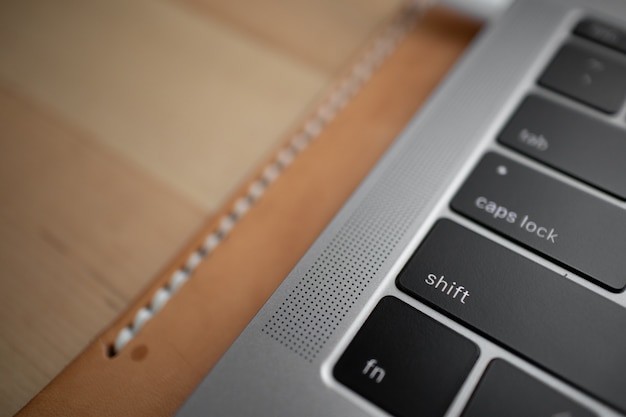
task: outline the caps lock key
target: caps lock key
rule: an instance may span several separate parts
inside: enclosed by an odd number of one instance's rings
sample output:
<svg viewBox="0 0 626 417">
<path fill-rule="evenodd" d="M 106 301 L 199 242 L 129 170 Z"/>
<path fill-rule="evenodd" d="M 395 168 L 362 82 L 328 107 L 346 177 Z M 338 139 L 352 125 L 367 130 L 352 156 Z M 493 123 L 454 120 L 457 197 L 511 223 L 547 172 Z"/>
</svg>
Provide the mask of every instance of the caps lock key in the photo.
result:
<svg viewBox="0 0 626 417">
<path fill-rule="evenodd" d="M 626 283 L 626 210 L 569 185 L 494 153 L 490 153 L 483 158 L 452 201 L 451 205 L 454 210 L 539 253 L 614 292 L 624 291 Z"/>
</svg>

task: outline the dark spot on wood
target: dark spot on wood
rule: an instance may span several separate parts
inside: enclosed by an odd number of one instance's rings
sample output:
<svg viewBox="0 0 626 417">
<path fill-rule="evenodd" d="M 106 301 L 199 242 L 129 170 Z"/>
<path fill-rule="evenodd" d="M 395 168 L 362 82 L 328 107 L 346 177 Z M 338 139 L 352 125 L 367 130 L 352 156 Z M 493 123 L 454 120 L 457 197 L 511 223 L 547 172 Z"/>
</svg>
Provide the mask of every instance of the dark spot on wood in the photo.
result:
<svg viewBox="0 0 626 417">
<path fill-rule="evenodd" d="M 148 354 L 148 347 L 145 345 L 139 345 L 134 348 L 131 352 L 131 359 L 135 361 L 140 361 L 146 358 Z"/>
</svg>

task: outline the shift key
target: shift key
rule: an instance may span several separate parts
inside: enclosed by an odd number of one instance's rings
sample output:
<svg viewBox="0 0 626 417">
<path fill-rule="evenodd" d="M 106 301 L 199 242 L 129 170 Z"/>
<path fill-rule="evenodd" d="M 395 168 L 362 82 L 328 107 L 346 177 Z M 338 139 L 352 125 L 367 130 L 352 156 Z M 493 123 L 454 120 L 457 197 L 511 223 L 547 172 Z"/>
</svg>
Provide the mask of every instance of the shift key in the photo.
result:
<svg viewBox="0 0 626 417">
<path fill-rule="evenodd" d="M 434 227 L 398 276 L 397 284 L 400 289 L 531 362 L 622 412 L 626 412 L 626 309 L 580 285 L 484 237 L 449 220 L 440 220 Z M 572 407 L 554 415 L 578 415 Z M 544 406 L 550 403 L 549 396 L 544 394 L 541 398 Z M 550 416 L 554 414 L 525 413 L 534 416 Z M 491 412 L 482 415 L 511 415 Z M 533 407 L 535 411 L 544 407 Z M 497 405 L 497 398 L 491 406 Z"/>
<path fill-rule="evenodd" d="M 600 285 L 614 292 L 624 291 L 626 283 L 626 210 L 569 185 L 494 153 L 490 153 L 483 158 L 454 198 L 451 205 L 454 210 L 472 219 Z"/>
</svg>

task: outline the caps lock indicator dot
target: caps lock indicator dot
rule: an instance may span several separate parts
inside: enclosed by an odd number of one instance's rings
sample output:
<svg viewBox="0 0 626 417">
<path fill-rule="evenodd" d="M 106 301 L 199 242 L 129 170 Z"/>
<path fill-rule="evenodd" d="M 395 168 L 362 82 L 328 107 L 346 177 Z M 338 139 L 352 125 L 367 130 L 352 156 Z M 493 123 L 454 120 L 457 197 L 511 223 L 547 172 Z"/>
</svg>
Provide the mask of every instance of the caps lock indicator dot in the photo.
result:
<svg viewBox="0 0 626 417">
<path fill-rule="evenodd" d="M 497 167 L 497 173 L 502 176 L 507 175 L 508 171 L 507 167 L 503 165 L 501 165 Z"/>
</svg>

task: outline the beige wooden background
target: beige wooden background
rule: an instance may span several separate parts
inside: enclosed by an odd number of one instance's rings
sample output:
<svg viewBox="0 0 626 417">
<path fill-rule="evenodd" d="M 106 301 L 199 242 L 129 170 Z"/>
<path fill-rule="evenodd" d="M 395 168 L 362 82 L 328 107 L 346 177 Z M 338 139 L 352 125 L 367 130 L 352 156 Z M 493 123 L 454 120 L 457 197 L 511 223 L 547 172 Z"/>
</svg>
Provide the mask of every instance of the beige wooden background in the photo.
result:
<svg viewBox="0 0 626 417">
<path fill-rule="evenodd" d="M 103 327 L 107 325 L 167 262 L 238 183 L 260 162 L 373 32 L 400 4 L 397 0 L 0 0 L 0 303 L 0 416 L 12 415 L 61 370 Z"/>
</svg>

